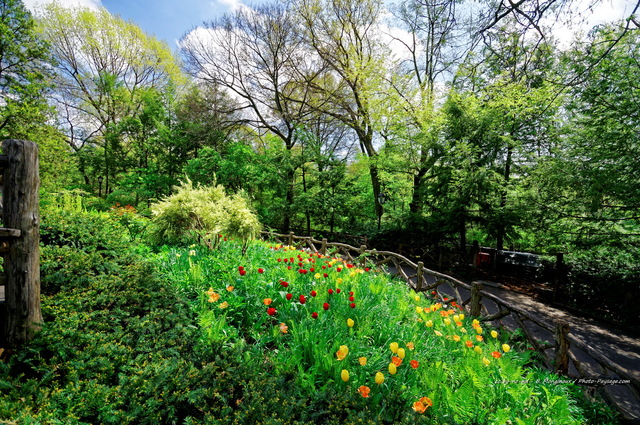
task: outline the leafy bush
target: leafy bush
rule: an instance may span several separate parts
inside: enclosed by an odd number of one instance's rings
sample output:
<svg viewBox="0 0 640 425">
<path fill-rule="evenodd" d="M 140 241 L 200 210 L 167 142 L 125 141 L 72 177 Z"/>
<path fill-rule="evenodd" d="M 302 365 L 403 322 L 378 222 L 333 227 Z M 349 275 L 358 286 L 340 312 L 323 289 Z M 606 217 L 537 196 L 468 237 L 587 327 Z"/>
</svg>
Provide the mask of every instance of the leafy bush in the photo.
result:
<svg viewBox="0 0 640 425">
<path fill-rule="evenodd" d="M 261 227 L 256 215 L 250 210 L 247 200 L 241 193 L 228 198 L 222 186 L 196 187 L 188 180 L 176 188 L 176 193 L 157 203 L 152 206 L 154 227 L 153 236 L 155 242 L 161 244 L 165 243 L 186 244 L 197 242 L 203 243 L 211 248 L 217 247 L 221 234 L 240 238 L 244 243 L 245 248 L 248 240 L 257 236 Z"/>
</svg>

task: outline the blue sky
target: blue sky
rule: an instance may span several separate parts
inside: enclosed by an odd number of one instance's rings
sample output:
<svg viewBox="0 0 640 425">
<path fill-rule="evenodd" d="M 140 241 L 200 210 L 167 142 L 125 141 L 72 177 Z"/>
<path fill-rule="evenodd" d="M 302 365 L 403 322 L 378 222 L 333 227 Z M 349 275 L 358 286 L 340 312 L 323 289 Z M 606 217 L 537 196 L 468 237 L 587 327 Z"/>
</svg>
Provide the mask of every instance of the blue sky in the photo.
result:
<svg viewBox="0 0 640 425">
<path fill-rule="evenodd" d="M 62 5 L 96 7 L 103 6 L 111 13 L 124 19 L 132 21 L 140 27 L 143 31 L 167 42 L 173 50 L 177 47 L 176 42 L 187 32 L 206 21 L 213 19 L 233 10 L 243 3 L 241 0 L 58 0 Z M 52 0 L 23 0 L 28 9 L 36 11 L 40 3 L 45 3 Z"/>
<path fill-rule="evenodd" d="M 172 48 L 176 47 L 175 41 L 181 38 L 184 34 L 203 22 L 212 19 L 230 11 L 235 3 L 229 2 L 224 3 L 217 0 L 139 0 L 102 0 L 101 4 L 113 14 L 118 15 L 127 20 L 132 20 L 146 32 L 166 41 Z"/>
</svg>

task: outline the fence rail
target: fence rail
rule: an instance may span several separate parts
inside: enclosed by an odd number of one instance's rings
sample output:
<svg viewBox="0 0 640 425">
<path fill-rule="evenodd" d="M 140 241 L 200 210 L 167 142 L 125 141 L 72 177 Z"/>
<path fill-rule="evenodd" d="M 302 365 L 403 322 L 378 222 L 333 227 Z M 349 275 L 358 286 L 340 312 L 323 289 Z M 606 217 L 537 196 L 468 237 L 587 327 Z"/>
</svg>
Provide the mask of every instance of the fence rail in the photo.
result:
<svg viewBox="0 0 640 425">
<path fill-rule="evenodd" d="M 331 243 L 326 239 L 318 240 L 308 236 L 297 236 L 292 233 L 286 234 L 263 232 L 263 237 L 273 241 L 324 255 L 329 254 L 339 256 L 355 264 L 377 268 L 387 267 L 387 270 L 400 277 L 413 289 L 420 292 L 432 291 L 441 302 L 450 304 L 455 302 L 480 321 L 493 323 L 502 328 L 507 328 L 502 320 L 511 317 L 522 331 L 530 344 L 539 354 L 545 366 L 556 373 L 568 376 L 571 363 L 578 374 L 572 378 L 595 381 L 615 379 L 628 381 L 630 390 L 640 400 L 640 380 L 622 368 L 614 364 L 594 349 L 571 336 L 569 325 L 561 320 L 551 325 L 543 321 L 518 306 L 508 302 L 485 290 L 480 282 L 467 283 L 445 274 L 425 268 L 423 262 L 416 263 L 397 253 L 386 251 L 369 250 L 365 245 L 357 247 L 342 243 Z M 577 357 L 572 349 L 578 348 L 588 355 L 603 371 L 601 376 L 589 375 L 585 366 Z M 554 335 L 554 343 L 539 340 L 527 326 L 525 322 L 530 322 Z M 490 300 L 498 307 L 498 311 L 493 313 L 489 312 L 483 300 Z M 462 295 L 465 290 L 470 294 L 465 300 Z"/>
</svg>

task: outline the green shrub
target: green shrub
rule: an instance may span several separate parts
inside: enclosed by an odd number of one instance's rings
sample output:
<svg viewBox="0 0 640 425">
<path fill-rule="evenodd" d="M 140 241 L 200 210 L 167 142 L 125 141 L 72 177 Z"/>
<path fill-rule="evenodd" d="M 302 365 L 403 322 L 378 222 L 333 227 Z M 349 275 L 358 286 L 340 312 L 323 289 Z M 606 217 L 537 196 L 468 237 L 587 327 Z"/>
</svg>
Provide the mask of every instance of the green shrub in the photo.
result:
<svg viewBox="0 0 640 425">
<path fill-rule="evenodd" d="M 153 238 L 156 243 L 182 244 L 203 243 L 212 249 L 218 245 L 221 234 L 240 238 L 244 243 L 243 248 L 248 240 L 257 236 L 261 227 L 256 215 L 249 208 L 247 200 L 241 193 L 228 198 L 222 186 L 196 187 L 188 180 L 175 188 L 177 192 L 152 206 L 153 219 L 154 225 Z"/>
</svg>

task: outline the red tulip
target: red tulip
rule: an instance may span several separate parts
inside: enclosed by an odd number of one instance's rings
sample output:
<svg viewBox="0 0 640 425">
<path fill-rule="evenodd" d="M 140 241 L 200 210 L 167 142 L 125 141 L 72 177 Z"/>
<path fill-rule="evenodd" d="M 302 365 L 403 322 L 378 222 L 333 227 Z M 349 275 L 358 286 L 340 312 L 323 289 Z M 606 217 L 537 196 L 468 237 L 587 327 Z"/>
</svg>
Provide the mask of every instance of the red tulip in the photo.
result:
<svg viewBox="0 0 640 425">
<path fill-rule="evenodd" d="M 299 300 L 301 304 L 305 304 L 306 300 L 306 297 L 304 295 L 300 295 Z"/>
<path fill-rule="evenodd" d="M 351 307 L 352 309 L 356 307 L 356 304 L 355 303 L 351 303 L 350 305 L 350 309 Z"/>
<path fill-rule="evenodd" d="M 333 292 L 333 289 L 329 288 L 328 291 L 329 294 L 333 294 L 334 290 Z"/>
<path fill-rule="evenodd" d="M 285 287 L 285 288 L 289 286 L 289 283 L 285 281 L 282 281 L 280 282 L 281 286 Z"/>
<path fill-rule="evenodd" d="M 271 307 L 267 309 L 267 314 L 271 316 L 275 316 L 277 312 L 277 310 L 275 308 Z"/>
<path fill-rule="evenodd" d="M 264 269 L 262 268 L 258 268 L 258 273 L 260 273 L 260 274 L 264 273 Z"/>
<path fill-rule="evenodd" d="M 289 300 L 293 299 L 292 298 L 292 294 L 291 293 L 287 293 L 286 295 L 286 299 Z"/>
<path fill-rule="evenodd" d="M 317 312 L 313 312 L 311 316 L 312 318 L 316 319 L 318 318 L 318 314 Z"/>
<path fill-rule="evenodd" d="M 243 269 L 239 271 L 240 275 L 242 276 L 246 275 L 246 270 Z"/>
<path fill-rule="evenodd" d="M 317 294 L 318 293 L 314 290 L 312 290 L 310 294 L 312 297 L 315 297 Z"/>
<path fill-rule="evenodd" d="M 326 301 L 323 305 L 323 309 L 326 310 L 328 310 L 330 307 L 329 303 L 326 303 Z"/>
<path fill-rule="evenodd" d="M 354 297 L 352 296 L 350 296 L 349 299 L 349 301 L 353 302 L 354 301 Z"/>
<path fill-rule="evenodd" d="M 338 289 L 337 287 L 336 292 L 338 295 L 341 291 L 341 289 L 339 288 Z"/>
</svg>

